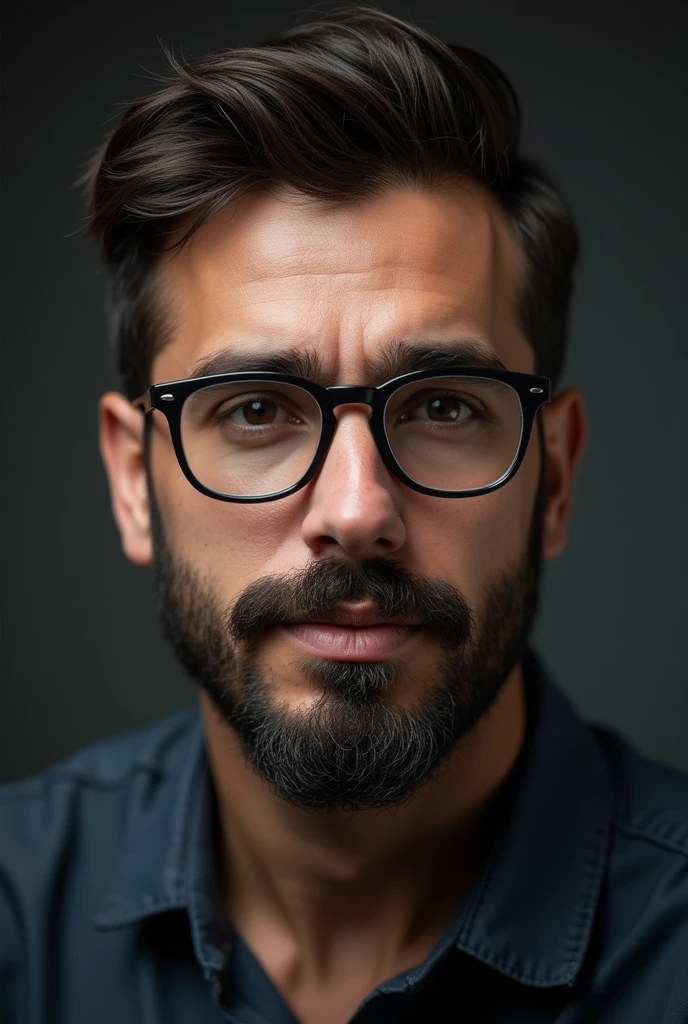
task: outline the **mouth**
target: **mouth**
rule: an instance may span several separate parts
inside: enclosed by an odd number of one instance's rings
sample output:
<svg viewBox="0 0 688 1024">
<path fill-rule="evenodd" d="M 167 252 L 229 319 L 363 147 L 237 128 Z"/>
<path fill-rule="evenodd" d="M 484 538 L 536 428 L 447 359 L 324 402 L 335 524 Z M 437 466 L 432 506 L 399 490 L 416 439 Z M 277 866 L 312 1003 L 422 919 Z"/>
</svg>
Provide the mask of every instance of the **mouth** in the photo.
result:
<svg viewBox="0 0 688 1024">
<path fill-rule="evenodd" d="M 383 660 L 399 652 L 401 648 L 422 630 L 422 624 L 417 620 L 406 618 L 384 618 L 371 604 L 359 604 L 338 605 L 331 615 L 318 618 L 303 616 L 281 624 L 281 628 L 303 649 L 312 655 L 343 661 L 368 661 Z"/>
</svg>

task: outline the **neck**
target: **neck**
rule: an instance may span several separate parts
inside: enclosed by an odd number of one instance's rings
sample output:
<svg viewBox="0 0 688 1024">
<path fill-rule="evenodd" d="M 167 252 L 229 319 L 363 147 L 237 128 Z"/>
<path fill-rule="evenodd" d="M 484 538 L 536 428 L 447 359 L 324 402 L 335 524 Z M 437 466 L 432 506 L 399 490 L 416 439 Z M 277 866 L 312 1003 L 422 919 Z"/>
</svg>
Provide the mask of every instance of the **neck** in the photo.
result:
<svg viewBox="0 0 688 1024">
<path fill-rule="evenodd" d="M 424 957 L 456 913 L 484 863 L 499 816 L 499 796 L 519 754 L 525 734 L 526 714 L 522 669 L 519 663 L 509 676 L 491 710 L 456 747 L 440 777 L 420 788 L 404 806 L 393 811 L 311 812 L 283 803 L 248 765 L 232 730 L 221 720 L 205 692 L 200 693 L 209 762 L 219 808 L 220 830 L 218 857 L 221 888 L 228 915 L 245 939 L 273 936 L 275 948 L 322 974 L 337 955 L 337 946 L 352 941 L 359 950 L 374 949 L 381 973 L 409 960 L 411 965 Z"/>
</svg>

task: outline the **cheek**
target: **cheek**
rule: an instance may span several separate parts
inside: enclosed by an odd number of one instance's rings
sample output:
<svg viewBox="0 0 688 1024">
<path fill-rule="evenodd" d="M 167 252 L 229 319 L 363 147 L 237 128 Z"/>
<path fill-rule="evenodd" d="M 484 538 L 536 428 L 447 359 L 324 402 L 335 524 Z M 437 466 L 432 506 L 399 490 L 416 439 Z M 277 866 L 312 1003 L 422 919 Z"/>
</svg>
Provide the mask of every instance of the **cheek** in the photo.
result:
<svg viewBox="0 0 688 1024">
<path fill-rule="evenodd" d="M 168 541 L 173 551 L 205 577 L 214 580 L 218 591 L 225 600 L 230 600 L 256 578 L 272 571 L 285 571 L 283 551 L 293 532 L 293 510 L 288 500 L 258 504 L 242 504 L 221 501 L 201 494 L 186 480 L 178 466 L 171 445 L 161 444 L 154 454 L 154 481 L 157 498 Z M 278 565 L 278 554 L 282 555 Z"/>
<path fill-rule="evenodd" d="M 473 498 L 450 500 L 424 498 L 407 509 L 407 523 L 409 531 L 409 567 L 420 573 L 445 579 L 460 590 L 473 606 L 479 600 L 486 584 L 522 557 L 527 545 L 533 512 L 533 504 L 537 483 L 537 459 L 532 466 L 525 460 L 516 476 L 508 483 L 492 493 Z"/>
<path fill-rule="evenodd" d="M 537 452 L 532 444 L 517 474 L 505 485 L 494 492 L 475 499 L 475 516 L 472 522 L 474 529 L 471 547 L 471 561 L 474 571 L 485 577 L 493 578 L 501 572 L 522 559 L 527 547 L 531 528 L 537 486 L 539 463 Z"/>
</svg>

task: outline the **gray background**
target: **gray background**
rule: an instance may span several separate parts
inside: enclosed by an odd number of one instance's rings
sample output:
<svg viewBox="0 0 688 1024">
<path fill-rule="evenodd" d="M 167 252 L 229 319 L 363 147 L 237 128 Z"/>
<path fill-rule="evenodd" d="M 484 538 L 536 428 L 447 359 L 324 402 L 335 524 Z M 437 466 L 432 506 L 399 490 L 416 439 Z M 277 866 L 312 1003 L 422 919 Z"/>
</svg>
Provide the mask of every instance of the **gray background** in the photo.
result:
<svg viewBox="0 0 688 1024">
<path fill-rule="evenodd" d="M 560 3 L 412 0 L 404 5 L 382 4 L 442 37 L 483 50 L 508 72 L 523 100 L 527 148 L 546 163 L 574 207 L 584 242 L 565 383 L 578 384 L 587 395 L 591 428 L 567 553 L 547 569 L 536 644 L 565 691 L 587 718 L 611 724 L 645 752 L 688 770 L 688 711 L 684 582 L 687 578 L 687 350 L 684 305 L 687 225 L 685 112 L 688 5 L 667 0 Z M 192 703 L 195 693 L 161 640 L 151 594 L 151 574 L 131 566 L 120 551 L 96 444 L 96 405 L 99 394 L 116 383 L 104 332 L 103 287 L 93 250 L 75 237 L 84 215 L 79 195 L 71 186 L 82 162 L 103 136 L 120 103 L 150 88 L 144 72 L 161 68 L 158 38 L 193 57 L 216 47 L 252 43 L 287 26 L 297 5 L 190 0 L 122 0 L 116 4 L 64 2 L 50 7 L 14 2 L 4 18 L 4 325 L 2 354 L 3 480 L 2 687 L 0 691 L 0 774 L 8 779 L 41 769 L 80 745 Z"/>
</svg>

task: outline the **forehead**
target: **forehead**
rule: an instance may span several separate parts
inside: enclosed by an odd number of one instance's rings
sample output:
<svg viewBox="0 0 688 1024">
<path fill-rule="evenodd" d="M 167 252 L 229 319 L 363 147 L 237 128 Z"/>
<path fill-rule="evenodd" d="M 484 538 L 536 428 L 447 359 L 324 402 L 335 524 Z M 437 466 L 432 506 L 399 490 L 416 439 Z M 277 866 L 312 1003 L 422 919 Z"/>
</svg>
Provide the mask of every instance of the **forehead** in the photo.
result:
<svg viewBox="0 0 688 1024">
<path fill-rule="evenodd" d="M 519 248 L 498 202 L 478 184 L 463 181 L 436 192 L 398 189 L 351 204 L 327 204 L 288 192 L 249 196 L 209 219 L 174 258 L 166 257 L 159 270 L 171 323 L 170 340 L 154 361 L 153 380 L 169 380 L 194 374 L 194 367 L 220 352 L 245 354 L 247 361 L 296 348 L 315 353 L 329 383 L 360 383 L 361 367 L 378 363 L 400 339 L 407 345 L 470 339 L 511 369 L 533 371 L 533 353 L 520 328 L 516 310 L 522 270 Z"/>
</svg>

